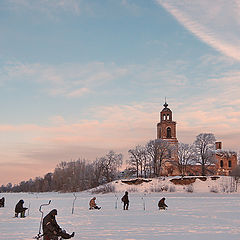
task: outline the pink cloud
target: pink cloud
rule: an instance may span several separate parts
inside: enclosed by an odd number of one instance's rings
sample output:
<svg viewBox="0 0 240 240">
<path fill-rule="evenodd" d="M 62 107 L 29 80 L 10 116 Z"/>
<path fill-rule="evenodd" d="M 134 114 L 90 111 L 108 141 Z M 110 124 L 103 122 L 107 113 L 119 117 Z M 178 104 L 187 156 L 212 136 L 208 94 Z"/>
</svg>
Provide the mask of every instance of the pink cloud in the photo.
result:
<svg viewBox="0 0 240 240">
<path fill-rule="evenodd" d="M 89 120 L 85 119 L 75 123 L 69 123 L 61 116 L 50 117 L 49 125 L 41 126 L 32 124 L 28 125 L 0 125 L 0 133 L 6 136 L 0 147 L 0 151 L 4 152 L 5 156 L 1 158 L 10 162 L 20 162 L 23 164 L 29 164 L 44 165 L 44 172 L 41 168 L 37 175 L 36 171 L 30 172 L 26 176 L 40 175 L 51 170 L 61 161 L 65 161 L 74 160 L 80 157 L 92 160 L 105 154 L 110 150 L 121 151 L 125 152 L 125 160 L 128 156 L 126 151 L 139 144 L 144 144 L 151 139 L 156 138 L 156 126 L 159 121 L 159 113 L 163 107 L 155 103 L 145 103 L 143 104 L 137 104 L 89 109 L 89 113 L 94 113 L 94 118 L 99 120 Z M 238 143 L 240 139 L 240 133 L 237 128 L 240 124 L 240 112 L 235 111 L 231 108 L 214 108 L 215 98 L 210 98 L 209 102 L 211 102 L 206 109 L 208 99 L 196 103 L 189 106 L 182 103 L 169 105 L 173 112 L 173 120 L 177 121 L 177 134 L 179 142 L 192 143 L 195 139 L 196 135 L 202 132 L 213 132 L 217 138 L 221 140 L 226 148 L 238 150 Z M 12 165 L 10 164 L 8 172 L 9 180 L 13 175 L 11 172 Z M 0 164 L 4 162 L 1 159 Z M 23 176 L 19 174 L 19 178 Z M 16 179 L 15 175 L 12 179 Z"/>
<path fill-rule="evenodd" d="M 66 96 L 71 97 L 79 97 L 91 91 L 87 88 L 81 88 L 76 90 L 75 90 L 66 94 Z"/>
</svg>

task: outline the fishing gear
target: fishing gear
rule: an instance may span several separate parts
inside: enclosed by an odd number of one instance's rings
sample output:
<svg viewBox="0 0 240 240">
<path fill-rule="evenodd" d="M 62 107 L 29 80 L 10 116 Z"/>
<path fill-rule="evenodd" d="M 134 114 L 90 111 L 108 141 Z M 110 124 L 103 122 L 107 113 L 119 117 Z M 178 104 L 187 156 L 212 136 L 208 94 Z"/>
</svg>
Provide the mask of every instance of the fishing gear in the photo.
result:
<svg viewBox="0 0 240 240">
<path fill-rule="evenodd" d="M 28 209 L 27 216 L 29 216 L 30 209 L 31 203 L 32 202 L 29 202 Z"/>
<path fill-rule="evenodd" d="M 116 194 L 115 195 L 116 199 L 115 204 L 115 209 L 117 209 L 118 205 L 117 207 L 118 203 L 118 198 Z"/>
<path fill-rule="evenodd" d="M 143 195 L 141 199 L 143 200 L 143 209 L 145 212 L 146 206 L 144 196 Z"/>
<path fill-rule="evenodd" d="M 74 208 L 75 202 L 77 198 L 76 194 L 74 193 L 73 192 L 74 198 L 72 208 L 72 215 L 74 212 Z"/>
<path fill-rule="evenodd" d="M 41 212 L 41 217 L 39 229 L 39 233 L 37 234 L 38 235 L 33 238 L 35 239 L 39 239 L 44 235 L 42 234 L 41 233 L 41 229 L 43 218 L 43 214 L 44 214 L 41 208 L 44 206 L 50 205 L 51 201 L 50 199 L 49 202 L 45 204 L 40 205 L 39 212 Z"/>
</svg>

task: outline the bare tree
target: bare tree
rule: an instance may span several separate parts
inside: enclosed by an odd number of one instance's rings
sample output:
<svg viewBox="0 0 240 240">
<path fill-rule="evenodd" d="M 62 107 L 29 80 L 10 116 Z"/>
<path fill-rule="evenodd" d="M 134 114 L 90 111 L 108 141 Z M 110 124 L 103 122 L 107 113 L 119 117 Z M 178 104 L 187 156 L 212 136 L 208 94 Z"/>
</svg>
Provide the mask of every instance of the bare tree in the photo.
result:
<svg viewBox="0 0 240 240">
<path fill-rule="evenodd" d="M 200 164 L 201 164 L 202 175 L 204 176 L 206 175 L 206 171 L 208 167 L 209 166 L 215 162 L 215 156 L 214 152 L 215 146 L 215 142 L 216 140 L 214 134 L 210 133 L 202 133 L 198 135 L 197 134 L 194 144 L 196 156 L 196 162 Z"/>
<path fill-rule="evenodd" d="M 139 171 L 141 176 L 143 175 L 143 170 L 145 167 L 144 165 L 145 161 L 144 160 L 145 148 L 139 145 L 134 148 L 135 149 L 130 149 L 128 152 L 130 156 L 130 159 L 128 160 L 128 164 L 136 169 L 136 174 L 137 178 L 139 175 Z"/>
<path fill-rule="evenodd" d="M 237 157 L 237 164 L 240 165 L 240 152 L 239 150 Z"/>
<path fill-rule="evenodd" d="M 193 160 L 195 155 L 194 146 L 189 144 L 179 143 L 178 146 L 178 158 L 179 162 L 178 163 L 179 169 L 181 173 L 182 176 L 186 175 L 186 171 L 187 165 L 192 164 L 190 163 L 194 161 Z"/>
<path fill-rule="evenodd" d="M 102 177 L 104 170 L 104 163 L 102 159 L 103 158 L 98 158 L 93 162 L 92 167 L 93 165 L 93 170 L 92 179 L 95 185 L 101 184 L 102 182 Z"/>
<path fill-rule="evenodd" d="M 103 157 L 100 158 L 101 163 L 102 161 L 103 169 L 103 176 L 106 177 L 106 181 L 109 182 L 113 180 L 117 172 L 122 164 L 123 155 L 121 154 L 122 153 L 118 154 L 111 150 L 110 152 Z"/>
<path fill-rule="evenodd" d="M 153 172 L 155 177 L 159 177 L 161 173 L 162 167 L 163 162 L 170 161 L 170 157 L 169 156 L 171 153 L 173 149 L 169 142 L 161 139 L 155 139 L 157 140 L 152 140 L 147 143 L 147 152 L 151 160 L 153 167 Z"/>
<path fill-rule="evenodd" d="M 151 140 L 153 141 L 150 141 L 144 146 L 139 145 L 134 148 L 129 150 L 128 152 L 129 152 L 130 157 L 128 161 L 129 166 L 134 169 L 137 177 L 142 176 L 140 177 L 145 177 L 145 178 L 154 176 L 158 176 L 159 174 L 160 168 L 159 163 L 161 163 L 161 157 L 163 156 L 162 152 L 165 151 L 163 145 L 165 145 L 166 142 L 164 140 L 164 144 L 160 141 L 156 140 Z"/>
<path fill-rule="evenodd" d="M 31 179 L 28 181 L 23 181 L 17 185 L 12 186 L 10 183 L 6 186 L 2 185 L 0 188 L 0 191 L 27 192 L 60 191 L 71 192 L 80 191 L 95 187 L 107 181 L 112 181 L 116 176 L 122 163 L 122 154 L 117 154 L 111 150 L 107 155 L 103 157 L 98 159 L 94 162 L 90 163 L 84 159 L 79 159 L 76 161 L 65 162 L 65 161 L 59 163 L 55 169 L 53 173 L 47 173 L 44 178 L 38 177 L 33 180 Z"/>
<path fill-rule="evenodd" d="M 238 187 L 238 186 L 240 179 L 240 166 L 238 165 L 231 173 L 230 175 L 234 177 L 235 183 L 235 190 L 237 193 Z"/>
<path fill-rule="evenodd" d="M 138 146 L 136 146 L 135 149 L 132 149 L 128 150 L 128 152 L 130 156 L 128 161 L 127 162 L 130 166 L 134 168 L 136 172 L 136 177 L 138 177 L 139 173 L 139 161 Z"/>
<path fill-rule="evenodd" d="M 44 192 L 48 192 L 52 190 L 51 188 L 52 184 L 52 179 L 53 175 L 52 173 L 48 173 L 44 176 L 44 180 L 43 185 L 44 183 L 43 190 Z"/>
<path fill-rule="evenodd" d="M 158 155 L 158 148 L 156 143 L 155 140 L 151 140 L 147 143 L 146 147 L 149 158 L 152 165 L 153 171 L 153 173 L 154 177 L 158 176 L 157 169 Z"/>
<path fill-rule="evenodd" d="M 143 169 L 144 176 L 145 178 L 150 177 L 151 177 L 151 172 L 152 166 L 151 159 L 150 159 L 147 151 L 147 147 L 145 145 L 143 148 L 142 146 L 141 153 L 141 177 L 142 175 L 142 171 Z"/>
</svg>

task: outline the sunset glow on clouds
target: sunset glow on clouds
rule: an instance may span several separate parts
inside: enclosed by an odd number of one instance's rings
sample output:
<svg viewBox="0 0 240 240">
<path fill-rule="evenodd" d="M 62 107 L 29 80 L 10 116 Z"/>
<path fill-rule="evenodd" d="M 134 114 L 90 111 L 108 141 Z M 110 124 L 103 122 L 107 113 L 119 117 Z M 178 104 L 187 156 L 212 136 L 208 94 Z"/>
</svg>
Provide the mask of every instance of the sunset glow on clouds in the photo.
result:
<svg viewBox="0 0 240 240">
<path fill-rule="evenodd" d="M 96 1 L 87 2 L 75 0 L 69 1 L 37 1 L 23 0 L 19 1 L 9 0 L 0 3 L 0 27 L 2 34 L 0 42 L 0 94 L 1 101 L 0 136 L 0 165 L 3 173 L 0 184 L 13 183 L 43 175 L 53 170 L 59 162 L 84 158 L 92 161 L 112 150 L 123 153 L 125 161 L 128 157 L 127 151 L 139 144 L 144 144 L 156 137 L 156 126 L 159 121 L 159 115 L 166 97 L 173 114 L 173 118 L 177 123 L 177 137 L 180 142 L 192 143 L 196 135 L 202 132 L 213 132 L 218 140 L 223 142 L 223 148 L 239 151 L 240 133 L 240 118 L 239 25 L 239 5 L 235 2 L 227 3 L 223 1 L 195 1 L 155 0 L 151 1 L 137 0 L 111 1 L 107 0 L 100 4 Z"/>
</svg>

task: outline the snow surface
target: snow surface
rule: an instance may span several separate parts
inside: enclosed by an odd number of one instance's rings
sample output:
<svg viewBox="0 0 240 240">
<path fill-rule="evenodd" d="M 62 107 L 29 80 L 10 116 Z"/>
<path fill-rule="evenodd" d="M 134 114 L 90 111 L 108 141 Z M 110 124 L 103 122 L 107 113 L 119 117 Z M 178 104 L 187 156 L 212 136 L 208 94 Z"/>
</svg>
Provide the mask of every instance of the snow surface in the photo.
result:
<svg viewBox="0 0 240 240">
<path fill-rule="evenodd" d="M 177 176 L 175 177 L 169 177 L 155 178 L 150 182 L 144 182 L 139 185 L 129 185 L 119 180 L 106 184 L 108 186 L 112 186 L 116 192 L 121 192 L 125 191 L 134 192 L 141 192 L 145 193 L 158 192 L 164 189 L 169 192 L 190 192 L 192 191 L 196 193 L 200 193 L 215 192 L 219 193 L 224 192 L 224 193 L 233 191 L 234 187 L 234 181 L 232 177 L 221 176 L 214 180 L 210 177 L 205 177 L 208 179 L 205 181 L 203 181 L 198 178 L 196 180 L 193 184 L 187 185 L 177 185 L 173 184 L 170 180 L 175 178 L 179 179 L 182 177 Z M 97 189 L 105 188 L 105 185 L 94 188 Z M 185 177 L 188 178 L 197 178 L 195 177 Z"/>
<path fill-rule="evenodd" d="M 146 239 L 183 240 L 187 239 L 194 240 L 206 239 L 227 240 L 240 240 L 240 221 L 239 217 L 240 213 L 240 193 L 215 193 L 208 191 L 211 187 L 209 182 L 205 182 L 203 187 L 202 182 L 196 181 L 193 193 L 186 192 L 183 186 L 176 188 L 176 192 L 150 192 L 151 185 L 141 184 L 142 186 L 135 186 L 134 192 L 129 192 L 130 206 L 128 211 L 122 210 L 122 204 L 120 200 L 124 193 L 129 188 L 133 188 L 133 186 L 123 185 L 119 181 L 114 183 L 118 189 L 117 193 L 95 194 L 97 198 L 97 204 L 103 208 L 100 210 L 88 210 L 88 204 L 93 195 L 89 192 L 76 193 L 77 197 L 75 203 L 74 214 L 72 214 L 72 206 L 74 197 L 72 193 L 41 193 L 37 194 L 21 193 L 0 193 L 0 199 L 3 195 L 6 200 L 6 206 L 0 209 L 0 240 L 27 240 L 32 239 L 38 233 L 41 215 L 38 210 L 40 205 L 52 200 L 51 204 L 43 208 L 45 215 L 54 208 L 58 209 L 57 220 L 60 226 L 70 233 L 75 231 L 76 235 L 73 239 L 88 239 L 92 240 L 97 239 L 117 239 L 121 240 Z M 29 215 L 25 219 L 17 218 L 13 218 L 15 205 L 21 199 L 25 200 L 24 206 L 30 207 Z M 157 207 L 158 200 L 164 196 L 166 199 L 166 204 L 170 207 L 165 211 L 159 211 Z M 220 190 L 223 178 L 218 184 Z M 153 186 L 159 180 L 151 182 Z M 216 180 L 213 184 L 217 184 Z"/>
</svg>

